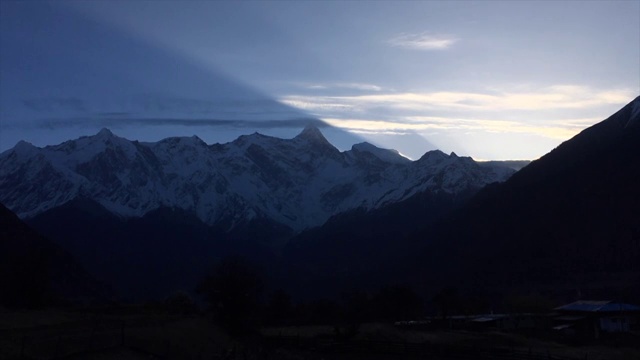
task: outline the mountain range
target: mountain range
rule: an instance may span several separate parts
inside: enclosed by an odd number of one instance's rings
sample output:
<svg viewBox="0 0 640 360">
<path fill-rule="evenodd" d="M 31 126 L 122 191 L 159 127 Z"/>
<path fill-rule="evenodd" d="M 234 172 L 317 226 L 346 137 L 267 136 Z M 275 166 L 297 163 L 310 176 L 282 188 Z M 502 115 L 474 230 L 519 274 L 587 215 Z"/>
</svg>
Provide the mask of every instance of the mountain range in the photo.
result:
<svg viewBox="0 0 640 360">
<path fill-rule="evenodd" d="M 242 136 L 230 143 L 208 145 L 196 137 L 169 138 L 153 143 L 129 141 L 105 129 L 96 134 L 41 149 L 23 141 L 0 155 L 0 201 L 40 232 L 70 252 L 99 279 L 112 284 L 124 294 L 142 299 L 163 296 L 177 288 L 191 290 L 213 262 L 229 255 L 240 254 L 266 266 L 275 262 L 286 243 L 297 233 L 324 225 L 329 219 L 377 212 L 416 198 L 438 198 L 437 203 L 422 206 L 423 212 L 411 226 L 422 226 L 439 217 L 486 185 L 498 181 L 504 181 L 516 171 L 500 163 L 479 163 L 470 158 L 432 150 L 416 161 L 411 161 L 393 150 L 382 149 L 368 143 L 355 144 L 351 150 L 341 152 L 327 141 L 317 127 L 309 126 L 293 139 L 282 139 L 256 134 Z"/>
<path fill-rule="evenodd" d="M 100 204 L 113 214 L 124 217 L 140 217 L 160 207 L 178 208 L 193 213 L 207 225 L 222 225 L 228 230 L 256 219 L 267 219 L 298 232 L 303 229 L 321 225 L 332 216 L 353 209 L 377 209 L 425 191 L 455 193 L 478 189 L 490 183 L 507 179 L 514 171 L 505 166 L 493 165 L 482 166 L 468 158 L 431 151 L 416 161 L 411 161 L 392 150 L 382 149 L 367 143 L 355 144 L 350 151 L 341 152 L 330 144 L 317 128 L 309 126 L 293 139 L 282 139 L 256 134 L 240 137 L 231 143 L 208 145 L 195 136 L 190 138 L 170 138 L 154 143 L 144 143 L 123 139 L 104 129 L 95 135 L 41 148 L 22 142 L 0 155 L 0 201 L 22 218 L 30 218 L 76 199 L 90 199 Z"/>
<path fill-rule="evenodd" d="M 367 290 L 405 282 L 429 297 L 441 289 L 453 287 L 496 299 L 512 294 L 539 294 L 568 301 L 585 294 L 595 297 L 640 300 L 640 191 L 637 186 L 640 170 L 640 96 L 607 119 L 587 129 L 514 174 L 521 163 L 478 163 L 469 158 L 433 151 L 412 162 L 396 152 L 361 143 L 342 153 L 330 144 L 315 127 L 307 127 L 294 139 L 280 139 L 257 134 L 242 136 L 231 143 L 208 145 L 196 138 L 169 138 L 152 144 L 122 139 L 105 129 L 94 135 L 42 148 L 22 142 L 0 155 L 0 201 L 42 234 L 73 255 L 92 274 L 132 299 L 159 298 L 177 290 L 191 290 L 213 264 L 229 256 L 242 255 L 263 268 L 271 286 L 284 288 L 300 297 L 332 297 L 347 289 L 360 288 Z"/>
</svg>

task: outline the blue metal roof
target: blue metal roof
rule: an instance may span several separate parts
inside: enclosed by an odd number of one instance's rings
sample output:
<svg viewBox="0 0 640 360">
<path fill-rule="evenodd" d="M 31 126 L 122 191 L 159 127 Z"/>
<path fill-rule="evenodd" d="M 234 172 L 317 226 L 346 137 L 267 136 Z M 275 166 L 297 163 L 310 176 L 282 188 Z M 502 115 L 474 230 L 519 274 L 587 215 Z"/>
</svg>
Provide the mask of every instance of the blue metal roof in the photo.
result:
<svg viewBox="0 0 640 360">
<path fill-rule="evenodd" d="M 573 311 L 592 312 L 609 312 L 632 311 L 640 311 L 640 307 L 634 305 L 609 301 L 578 301 L 556 308 L 555 310 Z"/>
</svg>

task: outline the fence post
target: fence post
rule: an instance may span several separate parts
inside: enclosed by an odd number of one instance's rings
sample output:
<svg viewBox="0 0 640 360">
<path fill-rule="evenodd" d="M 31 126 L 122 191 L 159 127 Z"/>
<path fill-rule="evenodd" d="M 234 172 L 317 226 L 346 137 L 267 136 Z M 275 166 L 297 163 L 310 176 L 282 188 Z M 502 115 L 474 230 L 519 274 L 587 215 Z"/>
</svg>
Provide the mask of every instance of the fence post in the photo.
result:
<svg viewBox="0 0 640 360">
<path fill-rule="evenodd" d="M 97 320 L 96 320 L 90 334 L 89 343 L 89 348 L 85 350 L 93 350 L 94 348 L 94 334 L 98 326 Z"/>
<path fill-rule="evenodd" d="M 57 338 L 57 339 L 54 351 L 54 357 L 58 357 L 59 353 L 59 347 L 61 339 L 61 338 L 60 334 Z"/>
<path fill-rule="evenodd" d="M 23 335 L 21 343 L 20 358 L 20 359 L 24 359 L 25 358 L 24 355 L 26 339 L 26 335 Z"/>
<path fill-rule="evenodd" d="M 125 343 L 125 337 L 124 332 L 125 328 L 125 324 L 124 319 L 121 324 L 121 346 L 124 347 Z"/>
<path fill-rule="evenodd" d="M 165 358 L 169 358 L 169 356 L 171 345 L 171 341 L 170 339 L 166 341 L 166 345 Z"/>
</svg>

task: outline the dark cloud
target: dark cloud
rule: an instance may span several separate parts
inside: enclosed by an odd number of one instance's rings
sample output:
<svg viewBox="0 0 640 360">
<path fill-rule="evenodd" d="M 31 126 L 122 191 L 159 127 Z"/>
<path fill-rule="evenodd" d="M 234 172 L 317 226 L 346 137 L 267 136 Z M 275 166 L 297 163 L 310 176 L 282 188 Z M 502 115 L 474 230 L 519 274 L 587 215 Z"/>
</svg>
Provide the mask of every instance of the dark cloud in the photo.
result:
<svg viewBox="0 0 640 360">
<path fill-rule="evenodd" d="M 63 110 L 81 112 L 86 111 L 86 107 L 84 101 L 78 98 L 70 97 L 52 97 L 50 98 L 37 98 L 23 99 L 22 104 L 28 109 L 39 112 L 49 112 L 59 110 Z"/>
<path fill-rule="evenodd" d="M 41 120 L 36 123 L 36 127 L 43 128 L 57 128 L 85 126 L 113 127 L 134 126 L 176 126 L 199 127 L 209 127 L 209 126 L 230 128 L 249 129 L 299 128 L 311 125 L 321 128 L 327 128 L 331 126 L 323 121 L 315 118 L 303 118 L 279 120 L 268 119 L 258 120 L 237 120 L 215 119 L 196 119 L 174 118 L 153 118 L 127 117 L 125 113 L 118 113 L 117 116 L 113 116 L 97 118 L 66 118 Z"/>
</svg>

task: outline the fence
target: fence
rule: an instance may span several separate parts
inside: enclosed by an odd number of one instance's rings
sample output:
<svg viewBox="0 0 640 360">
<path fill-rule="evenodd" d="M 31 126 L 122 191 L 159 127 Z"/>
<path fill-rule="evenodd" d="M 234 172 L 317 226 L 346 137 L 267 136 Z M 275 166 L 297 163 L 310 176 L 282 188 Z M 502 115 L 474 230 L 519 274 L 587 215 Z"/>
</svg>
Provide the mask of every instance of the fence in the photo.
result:
<svg viewBox="0 0 640 360">
<path fill-rule="evenodd" d="M 27 360 L 35 359 L 42 360 L 52 360 L 72 358 L 82 359 L 82 354 L 92 353 L 104 350 L 126 348 L 136 352 L 147 353 L 139 344 L 131 343 L 131 338 L 126 331 L 135 327 L 146 326 L 157 326 L 158 324 L 147 321 L 143 323 L 139 321 L 127 322 L 120 320 L 99 319 L 95 320 L 76 321 L 60 324 L 23 329 L 9 329 L 0 331 L 0 358 Z M 165 356 L 148 353 L 154 358 L 159 359 Z"/>
<path fill-rule="evenodd" d="M 27 328 L 19 328 L 0 330 L 0 360 L 83 360 L 87 358 L 131 358 L 183 360 L 259 360 L 268 359 L 254 349 L 236 342 L 229 344 L 213 339 L 194 344 L 181 342 L 179 337 L 167 337 L 167 330 L 175 332 L 176 319 L 155 319 L 151 318 L 131 319 L 105 319 L 101 318 L 81 321 L 70 321 L 64 323 Z"/>
<path fill-rule="evenodd" d="M 320 338 L 304 338 L 293 336 L 277 336 L 268 339 L 274 346 L 289 346 L 303 348 L 325 353 L 350 353 L 395 355 L 399 357 L 405 357 L 429 359 L 473 360 L 482 359 L 511 360 L 577 360 L 574 358 L 570 358 L 553 355 L 547 351 L 520 350 L 505 348 L 489 348 L 447 345 L 424 343 L 358 340 L 343 342 L 334 342 Z"/>
<path fill-rule="evenodd" d="M 151 359 L 212 359 L 257 360 L 274 359 L 274 349 L 283 348 L 294 348 L 308 352 L 331 355 L 341 358 L 348 358 L 349 354 L 366 355 L 385 355 L 389 358 L 424 359 L 477 360 L 485 359 L 508 360 L 575 360 L 577 359 L 558 356 L 545 351 L 521 350 L 505 348 L 459 346 L 429 343 L 355 340 L 349 341 L 337 341 L 332 338 L 288 336 L 273 336 L 263 338 L 258 350 L 249 350 L 242 346 L 232 349 L 222 349 L 216 353 L 212 353 L 186 356 L 187 349 L 171 343 L 159 344 L 145 341 L 130 335 L 128 330 L 145 324 L 130 324 L 116 320 L 102 320 L 97 322 L 82 322 L 60 326 L 45 326 L 22 334 L 16 330 L 0 332 L 0 347 L 8 345 L 13 348 L 8 359 L 33 360 L 64 360 L 81 359 L 101 351 L 106 352 L 112 350 L 133 352 Z M 146 324 L 153 327 L 163 324 Z"/>
</svg>

